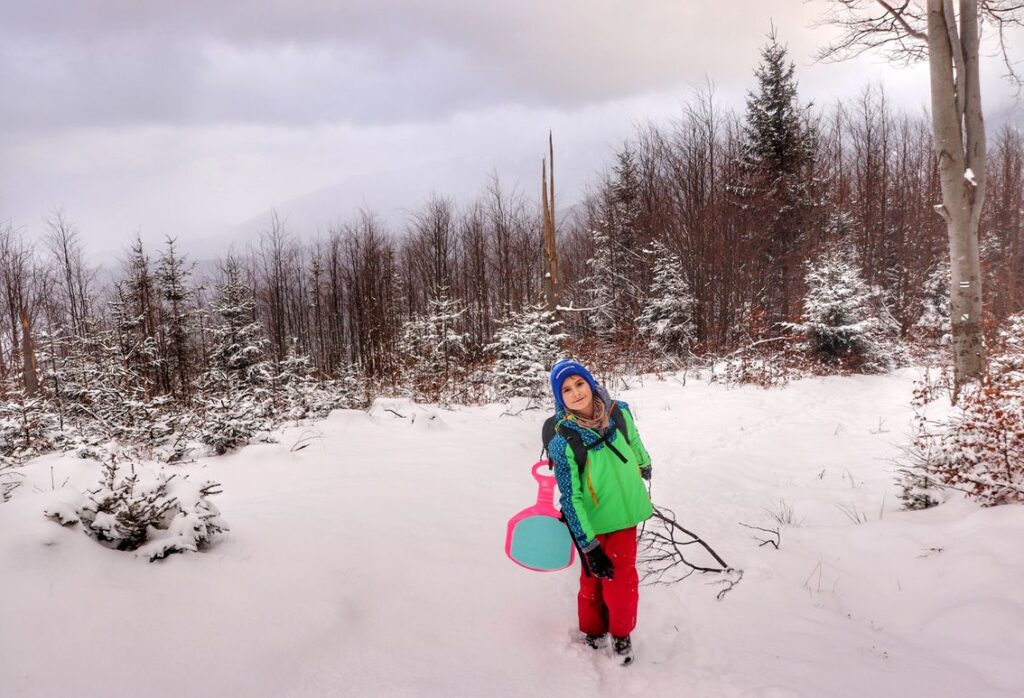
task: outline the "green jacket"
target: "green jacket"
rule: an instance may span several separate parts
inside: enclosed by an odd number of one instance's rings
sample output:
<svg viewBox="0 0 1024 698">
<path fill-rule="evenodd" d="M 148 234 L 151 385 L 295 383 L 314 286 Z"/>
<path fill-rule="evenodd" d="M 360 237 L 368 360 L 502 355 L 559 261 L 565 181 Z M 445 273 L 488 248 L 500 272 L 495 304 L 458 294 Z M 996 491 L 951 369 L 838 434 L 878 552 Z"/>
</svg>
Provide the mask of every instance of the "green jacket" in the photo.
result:
<svg viewBox="0 0 1024 698">
<path fill-rule="evenodd" d="M 641 440 L 630 410 L 625 402 L 617 401 L 624 421 L 606 443 L 598 444 L 589 449 L 586 463 L 581 475 L 572 447 L 562 434 L 557 433 L 548 446 L 549 457 L 554 461 L 555 476 L 559 487 L 561 509 L 572 535 L 580 549 L 585 551 L 594 548 L 596 535 L 633 527 L 649 518 L 653 511 L 648 492 L 639 469 L 651 465 L 651 460 Z M 558 430 L 572 429 L 580 435 L 585 445 L 591 446 L 600 440 L 601 435 L 578 424 L 574 415 L 560 408 L 556 413 Z M 619 429 L 626 429 L 628 441 Z"/>
</svg>

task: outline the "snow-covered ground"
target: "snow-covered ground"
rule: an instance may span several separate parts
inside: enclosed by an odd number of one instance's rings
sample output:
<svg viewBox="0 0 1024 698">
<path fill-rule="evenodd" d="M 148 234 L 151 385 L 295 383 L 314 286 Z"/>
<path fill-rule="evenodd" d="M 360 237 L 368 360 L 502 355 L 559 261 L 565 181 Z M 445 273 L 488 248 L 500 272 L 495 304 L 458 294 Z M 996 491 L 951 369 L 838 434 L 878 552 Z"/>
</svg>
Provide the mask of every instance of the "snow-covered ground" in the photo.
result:
<svg viewBox="0 0 1024 698">
<path fill-rule="evenodd" d="M 802 380 L 780 390 L 730 389 L 694 380 L 637 381 L 617 395 L 631 402 L 655 466 L 653 496 L 745 574 L 741 583 L 718 602 L 713 577 L 692 577 L 677 585 L 642 588 L 635 664 L 627 669 L 580 645 L 575 628 L 576 569 L 552 574 L 528 573 L 503 557 L 505 522 L 536 495 L 529 469 L 539 453 L 540 411 L 508 416 L 500 405 L 446 411 L 396 402 L 367 413 L 340 410 L 323 422 L 286 429 L 279 444 L 251 446 L 227 457 L 205 459 L 181 469 L 222 482 L 224 493 L 214 498 L 231 530 L 206 554 L 177 555 L 154 564 L 100 546 L 76 528 L 62 528 L 41 515 L 63 481 L 84 490 L 98 481 L 98 464 L 65 455 L 44 456 L 25 467 L 26 482 L 0 510 L 0 696 L 212 696 L 625 696 L 763 697 L 1024 696 L 1024 506 L 983 509 L 960 499 L 916 514 L 899 510 L 891 460 L 906 441 L 913 372 L 888 376 Z M 794 524 L 781 529 L 781 550 L 761 545 L 741 523 L 774 526 L 770 512 L 792 507 Z M 291 448 L 314 433 L 308 449 Z"/>
</svg>

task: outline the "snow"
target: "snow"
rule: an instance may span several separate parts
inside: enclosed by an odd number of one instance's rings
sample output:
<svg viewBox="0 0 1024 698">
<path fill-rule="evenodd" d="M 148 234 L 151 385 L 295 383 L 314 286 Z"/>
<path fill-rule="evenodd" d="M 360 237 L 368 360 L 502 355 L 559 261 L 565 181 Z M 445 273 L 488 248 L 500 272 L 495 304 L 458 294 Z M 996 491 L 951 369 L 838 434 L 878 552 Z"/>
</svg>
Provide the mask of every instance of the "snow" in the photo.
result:
<svg viewBox="0 0 1024 698">
<path fill-rule="evenodd" d="M 617 395 L 631 404 L 654 463 L 653 500 L 676 511 L 680 522 L 706 539 L 728 563 L 745 571 L 741 583 L 717 602 L 713 575 L 641 590 L 635 664 L 627 669 L 580 644 L 575 629 L 576 572 L 530 573 L 503 558 L 504 523 L 536 496 L 529 468 L 538 456 L 542 410 L 511 414 L 500 404 L 444 410 L 400 400 L 378 403 L 370 413 L 336 411 L 326 420 L 289 428 L 274 442 L 176 467 L 196 480 L 222 482 L 223 493 L 212 497 L 231 529 L 208 552 L 176 555 L 157 563 L 100 546 L 76 525 L 64 527 L 43 517 L 43 510 L 64 507 L 99 480 L 99 464 L 59 453 L 37 458 L 24 468 L 25 483 L 0 510 L 0 696 L 116 695 L 179 696 L 688 696 L 736 698 L 906 696 L 1020 696 L 1024 690 L 1024 599 L 1018 582 L 1024 575 L 1024 506 L 981 508 L 960 498 L 921 513 L 898 511 L 892 462 L 908 436 L 913 370 L 888 375 L 806 379 L 772 390 L 647 377 Z M 792 506 L 794 523 L 781 529 L 781 550 L 763 546 L 739 523 L 775 527 L 771 514 Z"/>
<path fill-rule="evenodd" d="M 964 179 L 968 182 L 973 186 L 977 187 L 977 183 L 975 174 L 971 168 L 966 168 L 964 175 Z"/>
</svg>

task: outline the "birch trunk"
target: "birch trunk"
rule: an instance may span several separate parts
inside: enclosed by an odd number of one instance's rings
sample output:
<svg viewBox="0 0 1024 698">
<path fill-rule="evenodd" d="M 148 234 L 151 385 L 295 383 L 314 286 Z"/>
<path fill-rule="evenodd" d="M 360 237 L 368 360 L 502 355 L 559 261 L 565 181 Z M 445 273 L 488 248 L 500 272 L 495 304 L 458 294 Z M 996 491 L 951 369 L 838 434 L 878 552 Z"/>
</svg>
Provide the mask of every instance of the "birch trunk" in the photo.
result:
<svg viewBox="0 0 1024 698">
<path fill-rule="evenodd" d="M 985 137 L 981 103 L 978 64 L 979 39 L 977 17 L 977 0 L 960 0 L 960 28 L 953 13 L 951 0 L 928 0 L 928 34 L 933 130 L 942 190 L 942 204 L 936 208 L 946 222 L 949 237 L 951 270 L 950 304 L 956 388 L 981 376 L 984 369 L 984 352 L 982 318 L 982 281 L 979 257 L 978 230 L 985 189 Z M 962 67 L 962 74 L 954 74 L 954 65 Z"/>
</svg>

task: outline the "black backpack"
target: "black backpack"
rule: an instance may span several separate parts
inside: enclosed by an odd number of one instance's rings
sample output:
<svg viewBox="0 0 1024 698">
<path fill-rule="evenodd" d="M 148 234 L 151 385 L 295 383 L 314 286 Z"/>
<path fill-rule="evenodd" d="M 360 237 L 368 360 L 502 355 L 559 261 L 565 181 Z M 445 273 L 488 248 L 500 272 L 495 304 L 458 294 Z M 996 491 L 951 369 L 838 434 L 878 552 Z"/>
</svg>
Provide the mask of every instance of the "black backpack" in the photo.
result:
<svg viewBox="0 0 1024 698">
<path fill-rule="evenodd" d="M 628 460 L 611 442 L 616 430 L 620 431 L 629 445 L 629 438 L 624 417 L 618 404 L 614 404 L 610 414 L 609 429 L 596 441 L 588 447 L 578 432 L 569 428 L 563 428 L 557 422 L 557 416 L 550 416 L 544 423 L 542 430 L 543 453 L 547 453 L 549 468 L 554 468 L 554 463 L 548 450 L 550 443 L 557 434 L 561 435 L 570 445 L 577 464 L 579 475 L 582 478 L 588 455 L 589 450 L 603 443 L 624 463 Z"/>
</svg>

